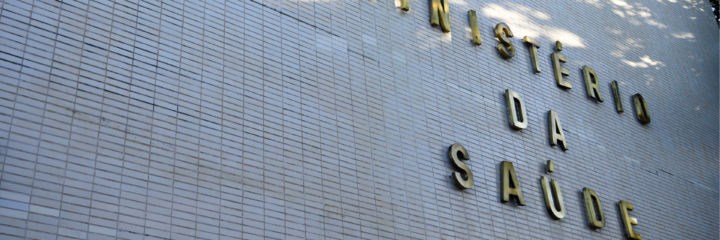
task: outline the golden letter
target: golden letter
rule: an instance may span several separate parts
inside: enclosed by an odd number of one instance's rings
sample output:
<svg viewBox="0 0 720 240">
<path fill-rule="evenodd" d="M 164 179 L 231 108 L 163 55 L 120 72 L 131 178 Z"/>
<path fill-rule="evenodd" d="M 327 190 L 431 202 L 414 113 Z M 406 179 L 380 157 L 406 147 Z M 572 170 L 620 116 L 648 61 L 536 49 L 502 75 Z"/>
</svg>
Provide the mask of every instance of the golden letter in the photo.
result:
<svg viewBox="0 0 720 240">
<path fill-rule="evenodd" d="M 599 81 L 597 76 L 595 72 L 591 68 L 587 66 L 583 66 L 582 70 L 583 72 L 586 87 L 587 91 L 588 97 L 593 98 L 600 102 L 604 101 L 600 93 L 599 86 Z"/>
<path fill-rule="evenodd" d="M 400 7 L 402 11 L 407 11 L 405 12 L 409 11 L 410 7 L 409 6 L 409 0 L 400 0 L 401 7 L 400 5 Z"/>
<path fill-rule="evenodd" d="M 646 101 L 644 99 L 641 94 L 637 93 L 639 94 L 634 95 L 633 98 L 635 109 L 637 116 L 638 120 L 643 124 L 647 124 L 651 122 L 650 116 L 648 112 Z"/>
<path fill-rule="evenodd" d="M 450 147 L 448 154 L 454 165 L 461 170 L 462 174 L 458 172 L 453 172 L 453 178 L 458 187 L 462 189 L 467 189 L 472 187 L 474 181 L 472 173 L 469 167 L 464 163 L 460 160 L 469 160 L 469 156 L 467 151 L 461 144 L 457 143 Z"/>
<path fill-rule="evenodd" d="M 568 150 L 568 145 L 563 132 L 559 118 L 556 112 L 552 111 L 548 111 L 548 122 L 549 126 L 548 127 L 550 135 L 550 141 L 552 146 L 557 145 L 559 140 L 561 142 L 561 146 L 563 150 Z"/>
<path fill-rule="evenodd" d="M 525 129 L 528 125 L 526 109 L 525 109 L 523 101 L 517 93 L 507 88 L 505 92 L 507 106 L 508 116 L 510 126 L 516 129 Z"/>
<path fill-rule="evenodd" d="M 583 193 L 586 205 L 587 215 L 589 220 L 588 225 L 594 228 L 602 228 L 606 225 L 605 221 L 604 214 L 601 202 L 598 195 L 592 190 L 588 188 L 583 188 Z"/>
<path fill-rule="evenodd" d="M 540 46 L 537 41 L 526 36 L 525 36 L 523 40 L 524 43 L 529 47 L 531 59 L 532 60 L 533 68 L 536 73 L 540 73 L 541 72 L 539 64 L 538 55 L 538 50 L 536 49 L 540 48 Z"/>
<path fill-rule="evenodd" d="M 512 58 L 515 54 L 515 49 L 513 43 L 508 39 L 514 36 L 512 32 L 508 26 L 504 23 L 498 23 L 495 28 L 495 34 L 500 42 L 497 46 L 497 48 L 501 55 L 505 58 Z"/>
<path fill-rule="evenodd" d="M 569 70 L 560 66 L 560 62 L 566 63 L 567 61 L 566 57 L 557 53 L 551 53 L 551 57 L 553 64 L 554 75 L 556 82 L 557 86 L 565 88 L 570 89 L 572 88 L 572 84 L 564 80 L 562 76 L 569 76 Z M 556 49 L 558 52 L 562 50 L 562 45 L 559 40 L 556 43 Z"/>
<path fill-rule="evenodd" d="M 547 210 L 554 219 L 561 219 L 565 217 L 566 211 L 563 201 L 559 184 L 556 180 L 551 180 L 552 188 L 548 183 L 547 178 L 543 176 L 541 179 L 542 188 Z"/>
<path fill-rule="evenodd" d="M 524 206 L 525 204 L 524 198 L 522 192 L 521 187 L 516 174 L 512 162 L 506 161 L 501 162 L 501 173 L 502 177 L 501 182 L 502 186 L 501 188 L 502 202 L 509 202 L 512 195 L 516 199 L 516 203 L 519 205 Z"/>
<path fill-rule="evenodd" d="M 481 45 L 482 43 L 477 20 L 476 13 L 474 10 L 469 10 L 468 13 L 469 20 L 471 28 L 473 41 L 472 39 L 473 44 L 477 45 Z"/>
<path fill-rule="evenodd" d="M 434 27 L 440 25 L 443 31 L 447 33 L 451 31 L 450 27 L 449 8 L 448 0 L 432 0 L 431 13 L 431 23 Z"/>
<path fill-rule="evenodd" d="M 618 81 L 612 81 L 612 87 L 614 98 L 616 105 L 616 109 L 618 113 L 624 112 L 621 96 L 618 83 L 616 82 Z"/>
<path fill-rule="evenodd" d="M 633 232 L 632 225 L 636 225 L 638 224 L 636 220 L 635 219 L 630 217 L 628 213 L 629 210 L 633 210 L 633 206 L 631 203 L 623 201 L 619 201 L 618 204 L 621 213 L 621 217 L 623 221 L 626 233 L 626 236 L 630 239 L 637 240 L 641 240 L 641 235 Z"/>
<path fill-rule="evenodd" d="M 552 160 L 547 160 L 546 165 L 546 173 L 550 173 L 554 172 L 554 164 Z"/>
</svg>

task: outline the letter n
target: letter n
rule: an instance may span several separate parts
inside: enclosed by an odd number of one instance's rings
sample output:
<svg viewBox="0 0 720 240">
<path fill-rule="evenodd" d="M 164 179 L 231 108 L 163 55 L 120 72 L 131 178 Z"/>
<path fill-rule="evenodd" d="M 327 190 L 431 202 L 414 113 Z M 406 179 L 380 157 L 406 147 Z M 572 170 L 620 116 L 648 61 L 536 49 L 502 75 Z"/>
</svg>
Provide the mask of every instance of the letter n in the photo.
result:
<svg viewBox="0 0 720 240">
<path fill-rule="evenodd" d="M 451 31 L 450 25 L 450 21 L 449 8 L 448 0 L 431 0 L 432 5 L 431 6 L 431 23 L 434 27 L 440 25 L 443 31 L 447 33 Z"/>
</svg>

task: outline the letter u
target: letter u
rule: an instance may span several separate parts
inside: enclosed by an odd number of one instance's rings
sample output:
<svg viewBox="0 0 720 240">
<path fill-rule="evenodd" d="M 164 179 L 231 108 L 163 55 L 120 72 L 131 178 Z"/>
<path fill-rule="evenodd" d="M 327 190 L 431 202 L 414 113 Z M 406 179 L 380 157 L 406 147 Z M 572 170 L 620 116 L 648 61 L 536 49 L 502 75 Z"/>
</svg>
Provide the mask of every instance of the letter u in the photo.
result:
<svg viewBox="0 0 720 240">
<path fill-rule="evenodd" d="M 551 183 L 549 185 L 547 178 L 543 176 L 541 177 L 541 181 L 546 207 L 551 216 L 555 219 L 561 219 L 565 217 L 566 213 L 566 209 L 564 205 L 559 184 L 556 180 L 551 180 Z"/>
</svg>

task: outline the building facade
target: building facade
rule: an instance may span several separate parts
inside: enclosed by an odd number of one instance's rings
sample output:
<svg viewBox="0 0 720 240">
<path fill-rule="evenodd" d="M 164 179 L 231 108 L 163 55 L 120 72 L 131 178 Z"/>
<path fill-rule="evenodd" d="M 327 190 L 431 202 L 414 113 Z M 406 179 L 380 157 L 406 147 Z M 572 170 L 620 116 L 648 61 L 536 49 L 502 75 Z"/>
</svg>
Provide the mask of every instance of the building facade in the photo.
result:
<svg viewBox="0 0 720 240">
<path fill-rule="evenodd" d="M 709 3 L 700 0 L 612 1 L 383 0 L 103 1 L 34 1 L 0 0 L 0 231 L 1 239 L 518 239 L 629 239 L 627 225 L 644 239 L 718 239 L 719 225 L 719 35 Z M 546 205 L 542 178 L 555 181 L 562 194 Z M 604 227 L 589 227 L 590 211 L 603 213 Z M 584 188 L 593 190 L 602 207 L 585 201 Z M 456 142 L 465 148 L 465 154 L 447 154 Z M 516 93 L 520 100 L 506 100 L 506 89 Z M 562 219 L 552 213 L 552 209 L 564 211 Z M 527 127 L 510 127 L 513 119 Z M 556 74 L 572 88 L 556 82 Z M 632 203 L 632 212 L 620 203 Z M 508 161 L 515 172 L 505 171 Z M 548 172 L 548 159 L 555 167 Z"/>
</svg>

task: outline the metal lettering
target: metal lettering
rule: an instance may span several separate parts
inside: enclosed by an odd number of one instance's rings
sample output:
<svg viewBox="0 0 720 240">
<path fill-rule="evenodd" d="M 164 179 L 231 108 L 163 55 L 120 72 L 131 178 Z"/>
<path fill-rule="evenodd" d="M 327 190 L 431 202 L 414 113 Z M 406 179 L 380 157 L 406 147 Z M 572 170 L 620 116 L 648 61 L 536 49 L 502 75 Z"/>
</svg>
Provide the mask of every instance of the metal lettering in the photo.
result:
<svg viewBox="0 0 720 240">
<path fill-rule="evenodd" d="M 623 221 L 624 226 L 627 238 L 634 240 L 641 240 L 641 235 L 637 233 L 634 233 L 633 228 L 632 230 L 632 225 L 636 225 L 638 224 L 636 220 L 636 219 L 630 217 L 628 213 L 628 211 L 630 211 L 634 209 L 632 204 L 628 202 L 623 201 L 619 201 L 618 204 L 621 213 L 621 217 Z"/>
<path fill-rule="evenodd" d="M 546 208 L 549 214 L 555 219 L 561 219 L 565 217 L 566 213 L 566 209 L 564 205 L 560 188 L 559 183 L 552 179 L 550 185 L 546 177 L 542 176 L 541 181 L 543 192 Z"/>
<path fill-rule="evenodd" d="M 432 0 L 431 3 L 432 4 L 431 9 L 431 26 L 440 26 L 443 31 L 447 33 L 451 31 L 450 24 L 449 11 L 449 7 L 448 0 Z"/>
<path fill-rule="evenodd" d="M 611 82 L 614 98 L 617 112 L 619 113 L 624 112 L 621 95 L 620 93 L 619 86 L 616 80 Z"/>
<path fill-rule="evenodd" d="M 594 228 L 603 228 L 606 224 L 603 210 L 601 202 L 599 196 L 592 190 L 588 188 L 583 188 L 583 193 L 586 206 L 587 213 L 588 219 L 588 225 Z"/>
<path fill-rule="evenodd" d="M 550 137 L 550 142 L 552 146 L 558 145 L 558 141 L 561 142 L 561 148 L 564 150 L 568 150 L 568 145 L 562 129 L 560 121 L 557 113 L 552 110 L 548 112 L 548 122 L 549 126 L 548 126 Z"/>
<path fill-rule="evenodd" d="M 551 160 L 547 160 L 546 167 L 546 173 L 550 173 L 554 172 L 554 162 Z"/>
<path fill-rule="evenodd" d="M 501 162 L 501 188 L 502 202 L 510 202 L 511 197 L 515 199 L 517 204 L 523 206 L 525 205 L 525 203 L 520 184 L 513 166 L 512 162 L 506 161 Z"/>
<path fill-rule="evenodd" d="M 561 62 L 565 63 L 567 61 L 566 57 L 558 53 L 551 53 L 551 59 L 553 63 L 553 67 L 554 75 L 556 82 L 557 86 L 565 88 L 570 89 L 572 88 L 572 84 L 564 80 L 562 76 L 569 76 L 569 69 L 563 68 L 560 64 Z M 562 45 L 560 41 L 556 41 L 556 51 L 562 51 Z"/>
<path fill-rule="evenodd" d="M 503 57 L 508 59 L 513 57 L 515 54 L 515 47 L 509 39 L 513 37 L 514 35 L 508 26 L 504 23 L 498 23 L 496 26 L 494 31 L 496 36 L 500 43 L 498 43 L 497 48 L 500 53 Z"/>
<path fill-rule="evenodd" d="M 527 115 L 525 107 L 523 101 L 517 93 L 507 88 L 505 92 L 507 107 L 508 117 L 510 126 L 516 129 L 524 129 L 528 126 Z"/>
<path fill-rule="evenodd" d="M 468 13 L 469 20 L 472 33 L 472 43 L 475 45 L 481 45 L 482 43 L 481 37 L 479 31 L 478 23 L 476 13 L 474 10 L 469 10 Z"/>
<path fill-rule="evenodd" d="M 604 101 L 600 93 L 599 86 L 599 81 L 597 75 L 594 71 L 594 70 L 587 66 L 583 66 L 582 70 L 587 91 L 587 94 L 589 98 L 595 98 L 597 101 L 602 102 Z"/>
<path fill-rule="evenodd" d="M 538 58 L 538 48 L 540 48 L 539 42 L 526 36 L 523 38 L 523 42 L 529 47 L 534 73 L 540 73 L 541 71 Z"/>
<path fill-rule="evenodd" d="M 643 124 L 647 124 L 651 122 L 651 120 L 650 116 L 648 112 L 646 101 L 644 99 L 641 94 L 638 93 L 633 96 L 633 100 L 635 109 L 637 115 L 637 119 Z"/>
<path fill-rule="evenodd" d="M 472 187 L 474 181 L 473 179 L 473 175 L 469 167 L 464 163 L 460 160 L 470 160 L 467 150 L 459 143 L 454 143 L 449 149 L 448 156 L 451 160 L 453 164 L 456 168 L 460 169 L 462 173 L 456 172 L 452 174 L 454 180 L 457 186 L 462 189 L 467 189 Z"/>
<path fill-rule="evenodd" d="M 406 12 L 410 10 L 409 4 L 409 0 L 400 0 L 400 6 L 401 10 Z"/>
</svg>

